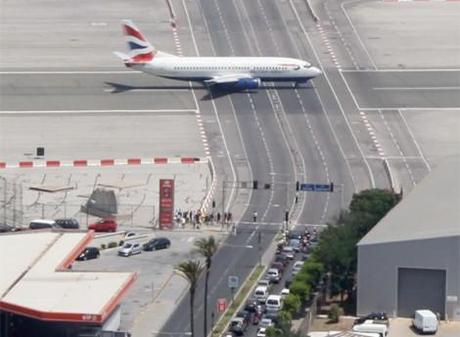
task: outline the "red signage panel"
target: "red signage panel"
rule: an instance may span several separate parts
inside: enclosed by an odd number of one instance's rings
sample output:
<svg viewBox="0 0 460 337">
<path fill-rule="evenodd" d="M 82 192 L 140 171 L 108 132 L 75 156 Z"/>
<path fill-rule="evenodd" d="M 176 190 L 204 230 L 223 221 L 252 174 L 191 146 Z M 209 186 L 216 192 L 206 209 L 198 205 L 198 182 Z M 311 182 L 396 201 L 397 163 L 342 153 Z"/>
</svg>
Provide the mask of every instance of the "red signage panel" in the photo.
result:
<svg viewBox="0 0 460 337">
<path fill-rule="evenodd" d="M 226 309 L 227 305 L 227 301 L 226 298 L 218 298 L 217 303 L 217 309 L 219 313 L 223 313 Z"/>
<path fill-rule="evenodd" d="M 171 229 L 173 226 L 174 201 L 174 179 L 160 179 L 159 184 L 159 221 L 160 229 Z"/>
</svg>

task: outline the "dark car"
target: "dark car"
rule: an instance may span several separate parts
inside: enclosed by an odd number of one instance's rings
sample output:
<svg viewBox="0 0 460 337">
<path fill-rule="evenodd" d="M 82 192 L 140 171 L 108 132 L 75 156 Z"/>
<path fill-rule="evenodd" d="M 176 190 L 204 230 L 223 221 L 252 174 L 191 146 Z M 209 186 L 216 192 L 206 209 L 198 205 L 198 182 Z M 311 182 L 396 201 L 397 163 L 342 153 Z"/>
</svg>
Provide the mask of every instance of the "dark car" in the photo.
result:
<svg viewBox="0 0 460 337">
<path fill-rule="evenodd" d="M 270 268 L 274 268 L 278 270 L 281 275 L 284 272 L 285 268 L 284 264 L 281 262 L 273 262 Z"/>
<path fill-rule="evenodd" d="M 59 219 L 56 219 L 55 221 L 57 226 L 58 226 L 64 229 L 79 229 L 79 223 L 76 219 L 72 218 L 63 218 Z"/>
<path fill-rule="evenodd" d="M 372 313 L 355 319 L 354 324 L 355 325 L 359 324 L 363 324 L 366 320 L 371 320 L 375 322 L 386 324 L 388 324 L 388 318 L 386 313 L 384 312 L 374 312 Z"/>
<path fill-rule="evenodd" d="M 93 259 L 95 259 L 99 257 L 100 253 L 98 248 L 96 247 L 86 247 L 85 249 L 77 258 L 78 261 Z"/>
<path fill-rule="evenodd" d="M 287 257 L 283 254 L 277 254 L 275 257 L 275 262 L 280 262 L 286 267 L 289 263 L 289 261 Z"/>
<path fill-rule="evenodd" d="M 258 303 L 256 299 L 248 299 L 245 304 L 244 309 L 246 311 L 251 313 L 255 313 L 257 308 Z"/>
<path fill-rule="evenodd" d="M 16 231 L 17 230 L 15 226 L 10 225 L 1 223 L 0 226 L 0 233 Z"/>
<path fill-rule="evenodd" d="M 153 239 L 152 239 L 143 245 L 143 250 L 146 251 L 151 251 L 156 250 L 169 248 L 171 244 L 170 240 L 167 238 L 155 238 Z"/>
<path fill-rule="evenodd" d="M 251 312 L 250 312 L 246 310 L 242 310 L 238 312 L 236 316 L 237 317 L 243 318 L 244 322 L 248 325 L 251 320 L 251 316 L 252 316 Z"/>
</svg>

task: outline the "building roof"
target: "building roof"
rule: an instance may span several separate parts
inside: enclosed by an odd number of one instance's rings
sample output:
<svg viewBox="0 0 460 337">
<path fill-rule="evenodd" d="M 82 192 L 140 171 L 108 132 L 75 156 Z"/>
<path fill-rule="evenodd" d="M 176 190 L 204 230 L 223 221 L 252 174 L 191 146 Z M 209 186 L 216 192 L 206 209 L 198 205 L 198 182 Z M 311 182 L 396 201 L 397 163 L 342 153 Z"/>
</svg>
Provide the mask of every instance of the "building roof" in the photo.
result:
<svg viewBox="0 0 460 337">
<path fill-rule="evenodd" d="M 460 158 L 455 158 L 442 163 L 406 196 L 404 196 L 401 202 L 393 209 L 370 231 L 359 241 L 358 246 L 391 242 L 428 239 L 455 236 L 460 236 Z"/>
<path fill-rule="evenodd" d="M 131 273 L 107 272 L 87 272 L 73 271 L 69 268 L 75 259 L 93 238 L 93 232 L 50 232 L 34 231 L 32 232 L 0 235 L 0 271 L 0 309 L 43 320 L 60 321 L 102 323 L 112 312 L 119 303 L 123 296 L 135 280 L 137 274 Z"/>
</svg>

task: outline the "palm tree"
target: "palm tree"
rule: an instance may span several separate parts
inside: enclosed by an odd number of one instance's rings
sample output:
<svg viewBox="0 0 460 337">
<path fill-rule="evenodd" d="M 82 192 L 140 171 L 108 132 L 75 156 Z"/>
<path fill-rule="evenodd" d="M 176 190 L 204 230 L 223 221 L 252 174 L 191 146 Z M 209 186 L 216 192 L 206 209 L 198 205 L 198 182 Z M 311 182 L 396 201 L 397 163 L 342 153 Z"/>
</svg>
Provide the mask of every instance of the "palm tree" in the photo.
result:
<svg viewBox="0 0 460 337">
<path fill-rule="evenodd" d="M 205 258 L 206 266 L 205 284 L 204 301 L 204 337 L 207 337 L 207 313 L 208 283 L 210 268 L 211 268 L 212 258 L 216 251 L 218 246 L 214 237 L 211 236 L 207 238 L 201 238 L 195 241 L 194 244 L 196 248 L 195 251 L 197 252 Z"/>
<path fill-rule="evenodd" d="M 176 268 L 180 275 L 188 281 L 190 285 L 190 302 L 191 336 L 194 337 L 194 300 L 196 287 L 201 273 L 204 267 L 200 261 L 196 260 L 189 260 L 179 264 Z"/>
</svg>

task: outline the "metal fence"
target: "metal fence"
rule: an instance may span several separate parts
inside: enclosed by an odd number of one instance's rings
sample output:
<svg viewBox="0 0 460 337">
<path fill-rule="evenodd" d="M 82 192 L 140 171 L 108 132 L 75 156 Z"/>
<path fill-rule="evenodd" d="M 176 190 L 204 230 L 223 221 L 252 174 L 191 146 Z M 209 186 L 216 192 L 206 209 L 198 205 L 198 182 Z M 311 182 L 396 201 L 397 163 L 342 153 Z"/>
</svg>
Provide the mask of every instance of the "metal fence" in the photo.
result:
<svg viewBox="0 0 460 337">
<path fill-rule="evenodd" d="M 15 225 L 19 225 L 23 223 L 23 217 L 24 213 L 23 208 L 23 191 L 22 184 L 14 182 L 10 184 L 4 177 L 0 176 L 0 196 L 1 200 L 0 219 L 0 223 L 5 224 Z"/>
</svg>

